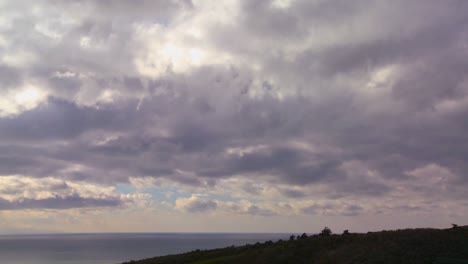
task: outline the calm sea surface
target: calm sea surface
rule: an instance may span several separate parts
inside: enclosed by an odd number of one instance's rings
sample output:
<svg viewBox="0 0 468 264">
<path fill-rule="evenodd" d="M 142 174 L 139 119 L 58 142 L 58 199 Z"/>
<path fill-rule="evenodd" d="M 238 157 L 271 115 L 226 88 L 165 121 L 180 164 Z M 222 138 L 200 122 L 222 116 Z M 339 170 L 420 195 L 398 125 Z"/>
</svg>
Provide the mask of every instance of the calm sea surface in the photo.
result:
<svg viewBox="0 0 468 264">
<path fill-rule="evenodd" d="M 0 235 L 0 264 L 113 264 L 134 259 L 139 259 L 170 254 L 181 253 L 197 249 L 209 249 L 237 245 L 250 244 L 270 240 L 287 239 L 289 234 L 217 234 L 150 233 L 138 234 L 64 234 L 42 235 Z"/>
</svg>

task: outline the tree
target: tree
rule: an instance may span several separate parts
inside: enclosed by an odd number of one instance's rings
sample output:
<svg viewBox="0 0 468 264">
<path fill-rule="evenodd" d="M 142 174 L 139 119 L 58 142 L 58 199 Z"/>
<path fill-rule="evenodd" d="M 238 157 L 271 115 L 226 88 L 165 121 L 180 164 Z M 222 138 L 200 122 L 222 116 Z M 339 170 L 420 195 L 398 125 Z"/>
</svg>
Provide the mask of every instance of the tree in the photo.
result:
<svg viewBox="0 0 468 264">
<path fill-rule="evenodd" d="M 289 239 L 291 241 L 295 240 L 295 235 L 291 235 Z"/>
<path fill-rule="evenodd" d="M 330 236 L 332 233 L 331 229 L 327 227 L 325 227 L 320 233 L 319 235 L 322 236 Z"/>
<path fill-rule="evenodd" d="M 298 238 L 303 239 L 304 239 L 308 237 L 306 233 L 304 233 Z"/>
<path fill-rule="evenodd" d="M 343 235 L 349 235 L 349 231 L 348 230 L 344 230 L 343 233 Z"/>
</svg>

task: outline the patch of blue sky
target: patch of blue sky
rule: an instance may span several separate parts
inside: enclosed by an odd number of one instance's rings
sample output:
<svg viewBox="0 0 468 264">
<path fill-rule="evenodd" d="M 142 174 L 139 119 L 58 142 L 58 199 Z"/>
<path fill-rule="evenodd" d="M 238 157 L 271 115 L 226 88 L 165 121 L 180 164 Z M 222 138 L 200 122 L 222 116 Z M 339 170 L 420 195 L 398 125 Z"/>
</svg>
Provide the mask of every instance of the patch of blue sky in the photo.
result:
<svg viewBox="0 0 468 264">
<path fill-rule="evenodd" d="M 136 189 L 133 185 L 125 183 L 120 183 L 116 185 L 116 189 L 119 193 L 126 194 L 130 194 L 139 192 L 143 192 L 151 195 L 153 201 L 160 201 L 175 202 L 176 199 L 190 197 L 193 195 L 198 195 L 202 196 L 207 199 L 214 200 L 229 202 L 237 202 L 242 199 L 234 197 L 228 194 L 218 194 L 198 192 L 191 192 L 184 189 L 178 188 L 174 186 L 168 187 L 169 186 L 162 187 L 158 187 L 152 186 L 147 188 L 141 189 Z"/>
<path fill-rule="evenodd" d="M 136 192 L 136 188 L 133 185 L 125 183 L 118 183 L 116 186 L 116 191 L 122 194 L 131 194 Z"/>
</svg>

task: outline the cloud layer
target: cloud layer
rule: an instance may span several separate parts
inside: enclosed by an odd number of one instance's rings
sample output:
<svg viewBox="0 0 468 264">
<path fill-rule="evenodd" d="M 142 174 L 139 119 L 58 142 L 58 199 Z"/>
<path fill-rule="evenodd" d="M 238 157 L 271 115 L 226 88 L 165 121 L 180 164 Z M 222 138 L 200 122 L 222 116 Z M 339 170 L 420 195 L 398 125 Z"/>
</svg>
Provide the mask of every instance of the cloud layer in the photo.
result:
<svg viewBox="0 0 468 264">
<path fill-rule="evenodd" d="M 401 216 L 414 213 L 443 215 L 452 221 L 467 221 L 468 155 L 467 117 L 468 111 L 468 3 L 464 1 L 311 1 L 227 1 L 218 2 L 196 1 L 81 1 L 0 2 L 0 210 L 106 208 L 131 210 L 149 197 L 160 214 L 227 214 L 245 217 L 268 217 L 279 224 L 281 217 L 329 217 L 339 225 L 344 224 L 333 217 Z M 426 225 L 415 222 L 409 216 L 408 225 Z"/>
</svg>

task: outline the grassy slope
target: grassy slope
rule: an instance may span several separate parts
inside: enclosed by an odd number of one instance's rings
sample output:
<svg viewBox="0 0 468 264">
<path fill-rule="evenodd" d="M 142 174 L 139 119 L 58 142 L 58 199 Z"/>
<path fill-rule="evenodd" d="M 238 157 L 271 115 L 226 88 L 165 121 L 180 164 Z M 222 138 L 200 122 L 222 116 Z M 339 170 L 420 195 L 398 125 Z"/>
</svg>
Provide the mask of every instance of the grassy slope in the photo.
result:
<svg viewBox="0 0 468 264">
<path fill-rule="evenodd" d="M 127 263 L 143 264 L 190 263 L 194 264 L 249 263 L 292 263 L 296 264 L 305 263 L 430 263 L 447 264 L 468 263 L 468 228 L 461 228 L 440 230 L 436 229 L 411 229 L 392 231 L 385 231 L 362 234 L 334 235 L 325 237 L 317 236 L 311 236 L 307 238 L 291 241 L 284 241 L 260 243 L 244 246 L 210 250 L 198 250 L 183 254 L 158 257 L 137 261 L 132 261 Z"/>
</svg>

